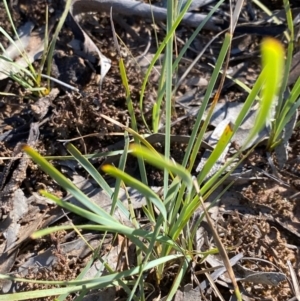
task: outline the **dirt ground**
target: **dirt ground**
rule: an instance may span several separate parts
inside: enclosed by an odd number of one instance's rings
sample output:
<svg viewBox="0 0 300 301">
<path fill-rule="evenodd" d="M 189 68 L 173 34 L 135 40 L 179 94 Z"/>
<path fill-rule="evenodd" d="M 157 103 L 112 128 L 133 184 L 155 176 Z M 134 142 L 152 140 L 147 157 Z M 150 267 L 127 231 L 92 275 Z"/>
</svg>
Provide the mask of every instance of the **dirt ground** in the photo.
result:
<svg viewBox="0 0 300 301">
<path fill-rule="evenodd" d="M 296 128 L 290 141 L 288 151 L 288 162 L 284 168 L 278 168 L 275 155 L 271 154 L 271 162 L 275 162 L 275 175 L 267 155 L 264 145 L 254 150 L 245 161 L 243 167 L 258 173 L 257 179 L 253 177 L 242 184 L 233 185 L 220 201 L 214 219 L 222 241 L 229 250 L 229 258 L 239 253 L 244 253 L 243 266 L 260 275 L 264 272 L 282 273 L 288 278 L 273 286 L 251 281 L 241 281 L 246 300 L 289 300 L 295 296 L 291 283 L 291 277 L 287 262 L 290 261 L 299 280 L 300 274 L 299 240 L 300 234 L 300 210 L 298 204 L 300 197 L 300 164 L 297 160 L 300 149 L 300 131 Z M 90 63 L 76 55 L 69 44 L 74 39 L 70 28 L 65 24 L 58 40 L 52 67 L 53 76 L 80 89 L 80 94 L 54 84 L 52 88 L 58 88 L 58 94 L 51 100 L 47 113 L 40 122 L 38 140 L 35 147 L 41 154 L 49 156 L 67 156 L 63 141 L 73 139 L 72 143 L 84 154 L 88 154 L 122 149 L 122 136 L 112 134 L 123 130 L 102 118 L 102 113 L 123 124 L 127 124 L 130 118 L 127 110 L 125 92 L 122 86 L 109 18 L 100 14 L 89 14 L 83 20 L 83 26 L 104 55 L 112 60 L 112 66 L 104 81 L 100 94 L 99 89 L 99 66 Z M 1 249 L 0 272 L 21 275 L 19 267 L 35 256 L 50 250 L 56 257 L 56 263 L 49 269 L 35 269 L 29 265 L 26 277 L 33 279 L 71 280 L 76 277 L 90 257 L 90 252 L 79 254 L 73 250 L 68 252 L 65 245 L 78 239 L 78 234 L 61 232 L 39 240 L 30 240 L 29 235 L 36 230 L 51 224 L 60 225 L 72 220 L 75 225 L 82 220 L 74 215 L 64 216 L 53 204 L 43 205 L 27 220 L 23 221 L 24 233 L 18 244 L 8 252 L 5 247 Z M 32 107 L 39 98 L 31 95 L 16 83 L 6 79 L 0 82 L 0 90 L 15 93 L 18 97 L 0 97 L 0 157 L 12 157 L 17 143 L 27 141 L 31 123 L 36 122 Z M 208 64 L 214 63 L 222 42 L 222 37 L 215 41 L 190 73 L 186 80 L 180 87 L 176 96 L 172 133 L 176 135 L 190 135 L 195 117 L 191 112 L 198 108 L 212 71 Z M 126 46 L 120 47 L 125 60 L 131 93 L 140 133 L 146 133 L 138 102 L 144 70 L 132 60 L 143 53 L 149 41 L 149 31 L 152 36 L 154 31 L 150 22 L 136 18 L 127 17 L 115 23 L 116 31 Z M 238 79 L 251 86 L 259 72 L 259 58 L 258 47 L 262 37 L 258 34 L 237 33 L 233 41 L 230 67 Z M 13 17 L 17 28 L 29 20 L 37 29 L 45 25 L 45 1 L 20 0 L 13 3 Z M 27 199 L 40 189 L 48 189 L 61 198 L 66 194 L 47 176 L 33 164 L 29 163 L 20 187 Z M 204 45 L 215 33 L 205 31 L 196 38 L 177 73 L 182 74 Z M 225 80 L 220 102 L 242 102 L 247 95 L 230 80 Z M 157 76 L 153 73 L 146 91 L 144 110 L 147 122 L 151 121 L 151 108 L 156 98 Z M 89 176 L 72 161 L 54 161 L 55 166 L 70 178 Z M 179 51 L 192 32 L 191 28 L 180 26 L 177 33 L 176 47 Z M 158 186 L 162 185 L 162 173 L 148 165 L 149 186 Z M 231 297 L 230 287 L 225 278 L 215 283 L 227 301 Z M 184 144 L 175 144 L 172 150 L 172 157 L 180 163 L 184 155 Z M 13 36 L 2 2 L 0 8 L 0 25 Z M 55 14 L 63 9 L 63 1 L 50 1 L 50 18 L 55 20 Z M 279 0 L 266 0 L 262 1 L 272 10 L 283 8 Z M 162 298 L 173 277 L 168 275 L 160 288 Z M 160 42 L 164 36 L 163 24 L 156 24 L 155 29 Z M 99 233 L 86 233 L 95 247 L 99 242 Z M 0 172 L 5 176 L 9 160 L 0 160 Z M 42 289 L 40 285 L 21 285 L 18 290 Z M 128 171 L 134 174 L 137 170 L 135 161 L 129 161 Z M 94 166 L 99 169 L 106 158 L 93 159 Z M 106 246 L 101 249 L 102 254 L 112 245 L 121 242 L 108 240 Z M 155 53 L 156 45 L 153 37 L 148 54 Z M 209 300 L 219 300 L 213 293 L 205 291 Z M 253 5 L 253 9 L 259 18 L 263 15 L 259 9 Z M 293 9 L 300 8 L 298 1 L 291 1 Z M 187 93 L 192 93 L 192 100 L 182 100 Z M 244 19 L 250 18 L 245 7 L 242 13 Z M 1 42 L 5 48 L 9 42 L 1 36 Z M 5 237 L 0 232 L 0 243 L 5 245 Z M 9 170 L 7 178 L 12 177 L 14 165 Z M 246 67 L 240 70 L 238 65 L 246 61 Z M 163 146 L 156 144 L 158 150 L 163 153 Z M 115 299 L 124 297 L 120 291 Z M 228 8 L 227 3 L 220 7 L 224 10 Z M 149 300 L 158 300 L 155 294 Z M 274 35 L 282 38 L 282 32 Z M 5 188 L 7 179 L 0 190 Z M 206 278 L 199 276 L 200 282 Z"/>
</svg>

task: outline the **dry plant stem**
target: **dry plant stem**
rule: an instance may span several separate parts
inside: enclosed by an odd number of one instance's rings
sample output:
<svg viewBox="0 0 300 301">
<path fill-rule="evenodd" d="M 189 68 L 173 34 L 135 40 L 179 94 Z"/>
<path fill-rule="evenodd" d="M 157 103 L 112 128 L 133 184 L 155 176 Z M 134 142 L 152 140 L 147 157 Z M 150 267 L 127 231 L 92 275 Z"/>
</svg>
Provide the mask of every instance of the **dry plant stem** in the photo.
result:
<svg viewBox="0 0 300 301">
<path fill-rule="evenodd" d="M 167 16 L 167 9 L 132 0 L 94 0 L 90 1 L 82 0 L 73 0 L 71 4 L 70 12 L 71 12 L 70 20 L 72 28 L 77 32 L 77 25 L 74 21 L 72 17 L 85 12 L 107 12 L 109 13 L 112 8 L 113 15 L 136 16 L 147 19 L 152 20 L 153 15 L 156 22 L 157 21 L 165 21 Z M 182 25 L 196 27 L 204 20 L 206 16 L 202 14 L 192 13 L 186 13 L 182 21 Z M 213 18 L 204 25 L 204 28 L 210 30 L 218 31 L 221 29 L 215 25 L 216 18 Z"/>
<path fill-rule="evenodd" d="M 204 202 L 202 197 L 200 193 L 199 187 L 197 182 L 195 179 L 194 184 L 195 188 L 199 196 L 200 201 L 203 209 L 205 213 L 206 218 L 213 235 L 214 240 L 217 247 L 221 256 L 229 276 L 232 282 L 236 296 L 238 301 L 242 301 L 242 299 L 240 291 L 231 265 L 226 251 L 218 235 L 217 231 L 216 231 L 208 213 L 204 205 Z"/>
<path fill-rule="evenodd" d="M 209 273 L 205 273 L 205 275 L 207 278 L 209 282 L 214 290 L 214 291 L 217 295 L 221 301 L 225 301 L 225 300 L 219 290 L 215 284 L 214 280 L 211 277 Z"/>
</svg>

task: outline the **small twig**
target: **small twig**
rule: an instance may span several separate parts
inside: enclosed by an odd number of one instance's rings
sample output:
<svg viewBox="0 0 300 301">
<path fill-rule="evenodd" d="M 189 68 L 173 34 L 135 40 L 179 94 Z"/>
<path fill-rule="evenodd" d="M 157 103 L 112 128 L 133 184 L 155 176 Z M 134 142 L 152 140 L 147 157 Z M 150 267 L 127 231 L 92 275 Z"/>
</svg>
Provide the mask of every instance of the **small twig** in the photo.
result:
<svg viewBox="0 0 300 301">
<path fill-rule="evenodd" d="M 201 202 L 202 207 L 204 212 L 205 212 L 205 216 L 212 232 L 213 237 L 216 245 L 222 258 L 225 267 L 233 285 L 234 291 L 238 301 L 242 301 L 242 297 L 236 280 L 234 272 L 229 259 L 226 251 L 220 239 L 216 230 L 213 225 L 210 217 L 204 205 L 204 202 L 200 193 L 200 190 L 196 179 L 194 179 L 194 186 Z"/>
</svg>

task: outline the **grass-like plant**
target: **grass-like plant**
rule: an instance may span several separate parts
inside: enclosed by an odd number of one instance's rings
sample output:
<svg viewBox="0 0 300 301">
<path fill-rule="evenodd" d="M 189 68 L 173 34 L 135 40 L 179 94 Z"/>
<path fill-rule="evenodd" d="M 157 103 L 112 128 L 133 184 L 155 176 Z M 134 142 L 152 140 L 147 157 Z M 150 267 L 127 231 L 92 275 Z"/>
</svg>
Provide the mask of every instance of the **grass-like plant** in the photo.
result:
<svg viewBox="0 0 300 301">
<path fill-rule="evenodd" d="M 27 145 L 22 149 L 49 175 L 65 190 L 79 201 L 86 209 L 66 202 L 45 191 L 41 191 L 42 195 L 50 199 L 60 206 L 85 218 L 94 224 L 76 225 L 76 229 L 81 229 L 117 233 L 125 236 L 136 246 L 137 266 L 121 272 L 112 270 L 107 266 L 109 274 L 105 276 L 100 275 L 92 279 L 81 280 L 87 269 L 82 272 L 75 281 L 36 281 L 20 279 L 5 275 L 0 275 L 0 279 L 12 279 L 16 281 L 50 284 L 60 287 L 43 290 L 2 295 L 1 300 L 25 300 L 29 298 L 39 298 L 60 295 L 57 300 L 62 300 L 70 293 L 104 288 L 116 285 L 121 286 L 128 295 L 128 300 L 146 300 L 144 274 L 154 268 L 158 285 L 163 278 L 170 263 L 178 262 L 179 268 L 171 286 L 166 300 L 172 300 L 195 257 L 203 261 L 208 254 L 219 252 L 231 278 L 237 298 L 242 299 L 226 252 L 213 226 L 212 230 L 216 247 L 204 252 L 195 249 L 194 242 L 195 233 L 204 216 L 210 221 L 203 203 L 230 173 L 225 170 L 246 148 L 249 141 L 258 134 L 265 125 L 270 122 L 270 116 L 280 89 L 284 67 L 284 49 L 280 42 L 269 37 L 262 42 L 262 71 L 250 92 L 234 124 L 228 124 L 215 148 L 196 179 L 191 173 L 214 107 L 218 100 L 221 85 L 217 90 L 206 118 L 203 117 L 222 67 L 226 66 L 233 33 L 234 24 L 226 35 L 208 87 L 181 164 L 171 161 L 171 148 L 170 141 L 173 87 L 172 78 L 180 59 L 173 62 L 173 36 L 183 14 L 193 1 L 189 0 L 181 11 L 175 10 L 174 1 L 168 1 L 168 13 L 166 38 L 159 48 L 146 74 L 141 94 L 145 91 L 147 77 L 160 53 L 165 52 L 165 59 L 158 101 L 153 109 L 153 132 L 157 131 L 161 111 L 164 110 L 166 115 L 165 129 L 165 155 L 158 154 L 143 136 L 139 135 L 130 94 L 130 90 L 123 61 L 119 60 L 120 72 L 126 93 L 127 103 L 132 122 L 130 127 L 123 126 L 125 146 L 120 158 L 118 168 L 110 165 L 103 166 L 103 171 L 116 178 L 114 190 L 109 186 L 101 175 L 90 162 L 87 157 L 82 155 L 72 144 L 67 144 L 66 148 L 74 159 L 78 161 L 112 200 L 112 208 L 110 214 L 94 203 L 68 179 L 64 176 L 45 158 Z M 228 163 L 207 180 L 207 176 L 230 142 L 232 137 L 241 125 L 257 98 L 260 102 L 256 122 L 245 144 Z M 135 217 L 131 204 L 127 209 L 118 197 L 118 192 L 121 187 L 133 187 L 148 200 L 142 210 L 152 225 L 149 229 L 144 229 Z M 162 194 L 157 194 L 148 186 L 145 162 L 162 170 L 164 175 Z M 138 180 L 124 171 L 129 152 L 138 158 L 141 180 Z M 32 238 L 43 236 L 59 230 L 72 230 L 73 226 L 58 226 L 37 231 Z M 125 226 L 112 215 L 116 207 L 132 222 L 132 227 Z M 191 218 L 196 210 L 203 205 L 203 215 L 195 225 L 190 225 Z M 299 96 L 297 88 L 290 93 L 295 101 Z M 130 135 L 134 138 L 134 145 L 129 145 Z M 238 8 L 234 14 L 234 19 L 238 19 Z M 181 58 L 188 47 L 185 47 L 179 56 Z M 203 23 L 195 30 L 199 32 Z M 222 81 L 226 76 L 223 71 Z M 142 107 L 143 100 L 139 103 Z M 81 295 L 75 300 L 80 300 Z M 222 4 L 222 0 L 217 5 Z"/>
<path fill-rule="evenodd" d="M 71 4 L 71 0 L 66 1 L 65 9 L 62 15 L 51 40 L 49 40 L 48 15 L 48 10 L 46 10 L 46 23 L 45 30 L 44 45 L 38 70 L 35 69 L 33 65 L 33 59 L 29 57 L 26 51 L 26 43 L 19 35 L 13 21 L 8 5 L 7 0 L 4 0 L 3 3 L 14 34 L 17 40 L 15 40 L 0 26 L 0 33 L 4 35 L 10 43 L 14 53 L 22 59 L 20 63 L 15 62 L 14 60 L 0 42 L 0 49 L 2 53 L 0 56 L 0 62 L 1 66 L 0 71 L 15 82 L 16 82 L 30 93 L 40 96 L 47 95 L 50 91 L 50 81 L 52 78 L 50 75 L 55 46 L 59 34 L 67 16 Z M 47 74 L 43 74 L 43 69 L 46 63 L 47 61 Z M 67 85 L 55 79 L 52 79 L 63 85 Z M 0 92 L 3 96 L 7 93 Z M 47 80 L 45 84 L 43 78 Z M 25 40 L 29 40 L 28 36 Z"/>
<path fill-rule="evenodd" d="M 285 6 L 288 28 L 287 40 L 288 44 L 286 61 L 285 66 L 281 75 L 282 77 L 282 82 L 279 90 L 277 94 L 277 102 L 275 105 L 275 110 L 273 118 L 271 121 L 271 128 L 270 137 L 268 142 L 268 146 L 269 150 L 274 150 L 278 144 L 282 143 L 283 137 L 286 127 L 289 123 L 298 110 L 300 103 L 299 94 L 300 96 L 300 76 L 295 83 L 291 91 L 289 91 L 288 82 L 289 75 L 293 56 L 295 35 L 294 32 L 294 27 L 292 15 L 290 5 L 288 0 L 283 0 Z"/>
</svg>

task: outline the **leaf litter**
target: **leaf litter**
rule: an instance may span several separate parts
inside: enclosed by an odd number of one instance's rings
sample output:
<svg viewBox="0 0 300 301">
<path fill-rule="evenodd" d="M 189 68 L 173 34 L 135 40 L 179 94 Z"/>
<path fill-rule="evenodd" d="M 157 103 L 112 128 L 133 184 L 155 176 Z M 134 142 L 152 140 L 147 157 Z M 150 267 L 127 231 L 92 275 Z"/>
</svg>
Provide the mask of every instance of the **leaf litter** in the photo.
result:
<svg viewBox="0 0 300 301">
<path fill-rule="evenodd" d="M 294 295 L 286 279 L 290 277 L 287 262 L 291 262 L 295 271 L 299 271 L 298 241 L 300 233 L 297 200 L 290 197 L 298 191 L 293 184 L 300 177 L 289 165 L 299 155 L 299 131 L 293 131 L 293 123 L 285 132 L 285 147 L 274 161 L 280 167 L 275 179 L 269 176 L 272 172 L 262 147 L 257 147 L 235 174 L 236 184 L 220 198 L 213 218 L 223 243 L 229 248 L 236 246 L 228 253 L 232 259 L 235 255 L 244 254 L 233 266 L 246 296 L 272 300 L 288 300 Z M 97 63 L 93 66 L 81 57 L 72 46 L 72 35 L 68 26 L 64 27 L 58 43 L 55 63 L 60 79 L 83 89 L 85 96 L 60 88 L 60 93 L 51 99 L 43 113 L 35 109 L 37 99 L 25 97 L 27 91 L 21 91 L 15 83 L 11 84 L 11 91 L 17 92 L 18 97 L 0 99 L 0 149 L 2 157 L 12 156 L 12 150 L 18 142 L 23 142 L 29 137 L 30 125 L 33 121 L 39 122 L 40 136 L 36 148 L 45 155 L 65 155 L 66 151 L 59 140 L 78 138 L 75 144 L 84 153 L 102 152 L 113 149 L 119 149 L 120 138 L 109 134 L 122 131 L 119 127 L 101 118 L 99 114 L 105 114 L 124 124 L 129 120 L 125 102 L 125 93 L 120 89 L 121 83 L 116 62 L 116 52 L 113 46 L 109 19 L 97 14 L 85 15 L 80 24 L 91 34 L 96 51 L 112 61 L 111 69 L 106 75 L 100 96 L 98 86 Z M 68 223 L 70 218 L 75 225 L 75 218 L 34 193 L 41 187 L 49 189 L 61 197 L 68 197 L 48 178 L 40 173 L 33 164 L 29 164 L 26 171 L 30 176 L 22 181 L 20 188 L 15 192 L 18 197 L 18 203 L 27 204 L 36 208 L 32 215 L 26 213 L 29 209 L 20 207 L 14 214 L 24 221 L 20 224 L 1 222 L 2 235 L 1 240 L 2 254 L 0 264 L 1 273 L 11 273 L 39 279 L 49 278 L 66 280 L 75 278 L 84 264 L 89 258 L 86 246 L 75 232 L 34 241 L 29 238 L 30 233 L 53 223 Z M 185 142 L 191 131 L 192 124 L 211 72 L 211 67 L 223 41 L 218 40 L 208 50 L 178 89 L 176 97 L 178 106 L 174 120 L 173 137 L 173 149 L 175 161 L 181 161 Z M 136 57 L 144 52 L 145 46 L 135 41 L 134 37 L 139 36 L 142 41 L 149 41 L 150 22 L 129 18 L 115 25 L 119 35 L 130 47 L 131 54 L 125 47 L 121 49 L 127 58 L 129 82 L 132 88 L 132 99 L 137 102 L 143 72 L 133 61 L 131 55 Z M 242 33 L 234 39 L 230 69 L 232 76 L 251 85 L 259 71 L 256 48 L 260 39 L 257 32 L 253 35 Z M 227 111 L 226 116 L 235 116 L 234 110 L 246 94 L 229 79 L 225 84 L 220 103 L 215 112 L 217 117 L 211 124 L 212 129 L 223 120 L 221 112 Z M 30 19 L 23 22 L 33 22 L 36 31 L 42 28 L 43 5 L 35 5 L 35 10 L 29 11 L 34 4 L 27 1 L 20 1 L 19 11 L 27 12 Z M 62 167 L 63 172 L 74 180 L 79 179 L 94 189 L 95 197 L 102 202 L 105 198 L 99 189 L 90 182 L 82 170 L 76 164 L 74 168 Z M 123 244 L 120 239 L 115 247 L 110 237 L 105 243 L 103 256 L 113 265 L 121 255 L 129 252 L 122 247 L 118 252 L 118 246 Z M 212 37 L 212 32 L 197 36 L 185 59 L 190 62 L 195 58 L 195 53 Z M 231 287 L 224 273 L 224 266 L 215 281 L 226 297 Z M 193 294 L 199 297 L 200 293 L 195 286 L 188 289 L 186 285 L 177 294 L 175 300 L 181 300 L 180 294 L 184 293 L 184 300 L 193 300 Z M 156 79 L 153 74 L 147 93 L 148 103 L 144 106 L 150 108 L 155 98 Z M 159 191 L 160 173 L 149 168 L 149 175 L 156 177 L 152 181 Z M 182 42 L 191 29 L 187 26 L 179 29 L 177 39 Z M 157 136 L 150 141 L 159 151 L 163 150 L 162 140 Z M 297 79 L 297 65 L 293 62 L 293 70 L 289 80 L 291 84 Z M 122 292 L 104 291 L 98 300 L 108 295 L 112 299 Z M 85 233 L 86 240 L 100 240 L 99 234 Z M 10 239 L 5 236 L 4 226 L 15 228 Z M 245 133 L 241 127 L 241 134 L 236 135 L 237 144 L 241 146 Z M 52 18 L 63 8 L 53 2 Z M 242 18 L 250 23 L 248 8 L 242 13 Z M 106 158 L 100 158 L 93 163 L 100 168 Z M 143 204 L 142 199 L 137 195 L 136 210 Z M 13 287 L 7 283 L 1 287 L 4 293 Z M 204 147 L 203 154 L 199 154 L 199 165 L 208 150 Z M 207 283 L 205 293 L 214 299 Z M 9 84 L 8 80 L 0 82 L 4 90 Z M 87 73 L 92 74 L 87 83 L 83 81 Z M 231 148 L 224 156 L 225 160 L 235 149 Z M 212 260 L 207 260 L 206 265 L 216 267 Z M 152 43 L 147 55 L 156 50 Z M 129 161 L 132 165 L 131 172 L 135 174 L 134 161 Z M 242 178 L 244 174 L 250 175 L 241 182 L 236 178 Z M 1 19 L 2 26 L 9 28 L 7 22 Z M 101 132 L 102 136 L 83 136 Z M 164 31 L 157 25 L 159 37 Z M 198 77 L 205 78 L 201 83 L 195 82 Z M 76 70 L 74 59 L 80 64 Z M 131 32 L 123 28 L 126 23 Z M 137 117 L 141 113 L 136 106 Z M 42 263 L 46 258 L 50 259 L 48 263 Z M 106 197 L 108 209 L 110 200 Z M 189 98 L 181 101 L 189 93 Z M 8 161 L 1 160 L 4 166 Z M 141 133 L 146 131 L 140 126 Z M 64 74 L 64 69 L 68 70 L 68 74 Z M 61 265 L 69 269 L 62 270 Z M 203 250 L 208 247 L 203 243 Z"/>
</svg>

